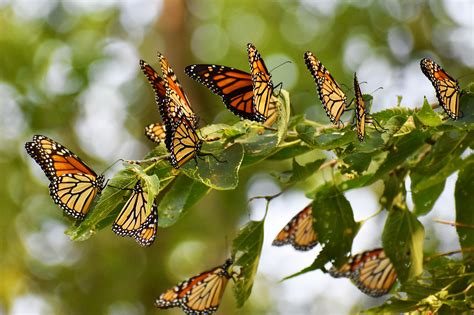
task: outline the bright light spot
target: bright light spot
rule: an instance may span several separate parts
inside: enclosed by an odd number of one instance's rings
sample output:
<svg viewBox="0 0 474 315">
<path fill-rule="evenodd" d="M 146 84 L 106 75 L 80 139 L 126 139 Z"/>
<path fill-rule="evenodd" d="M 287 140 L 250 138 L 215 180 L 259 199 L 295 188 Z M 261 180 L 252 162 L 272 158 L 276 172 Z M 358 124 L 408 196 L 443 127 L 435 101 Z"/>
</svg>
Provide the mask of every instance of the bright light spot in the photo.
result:
<svg viewBox="0 0 474 315">
<path fill-rule="evenodd" d="M 36 19 L 44 18 L 55 8 L 57 4 L 57 0 L 37 0 L 33 1 L 29 0 L 15 0 L 12 4 L 16 15 L 21 19 L 29 20 Z"/>
<path fill-rule="evenodd" d="M 41 297 L 37 295 L 29 294 L 27 295 L 20 296 L 14 299 L 10 314 L 11 315 L 45 315 L 54 314 L 53 310 L 49 304 Z"/>
<path fill-rule="evenodd" d="M 340 1 L 339 0 L 325 1 L 302 0 L 301 0 L 302 5 L 308 9 L 308 10 L 315 11 L 321 14 L 326 16 L 330 16 L 334 15 Z"/>
<path fill-rule="evenodd" d="M 19 98 L 19 96 L 12 86 L 0 82 L 0 138 L 3 142 L 7 140 L 13 140 L 18 138 L 24 131 L 25 126 L 27 125 L 24 119 L 23 114 L 17 102 Z"/>
<path fill-rule="evenodd" d="M 71 65 L 71 50 L 68 46 L 64 45 L 57 48 L 52 54 L 50 58 L 51 59 L 49 68 L 42 83 L 42 88 L 50 94 L 55 95 L 69 94 L 75 92 L 79 89 L 81 82 L 76 80 L 70 76 L 72 68 Z"/>
<path fill-rule="evenodd" d="M 46 220 L 42 225 L 40 231 L 27 234 L 27 231 L 22 231 L 19 235 L 25 235 L 24 241 L 29 254 L 31 256 L 35 259 L 46 265 L 71 265 L 79 259 L 79 255 L 75 250 L 73 244 L 64 233 L 67 227 L 59 221 L 51 220 Z"/>
<path fill-rule="evenodd" d="M 413 37 L 410 30 L 408 28 L 396 27 L 391 27 L 388 32 L 388 43 L 390 48 L 392 52 L 396 57 L 400 59 L 404 59 L 408 57 L 411 52 L 413 48 Z"/>
<path fill-rule="evenodd" d="M 228 50 L 229 44 L 229 40 L 226 33 L 219 25 L 215 24 L 205 24 L 200 26 L 193 32 L 191 40 L 191 48 L 194 55 L 198 58 L 204 61 L 208 62 L 213 61 L 211 62 L 217 61 L 223 58 L 226 54 Z"/>
<path fill-rule="evenodd" d="M 161 14 L 163 7 L 163 1 L 134 0 L 136 1 L 121 1 L 117 3 L 121 8 L 120 20 L 123 27 L 128 33 L 136 37 L 142 38 L 152 22 Z"/>
<path fill-rule="evenodd" d="M 372 54 L 372 49 L 370 45 L 370 40 L 365 36 L 358 35 L 360 36 L 354 36 L 349 38 L 345 44 L 343 57 L 345 66 L 347 66 L 353 72 L 368 56 Z"/>
<path fill-rule="evenodd" d="M 474 27 L 474 2 L 471 0 L 443 0 L 442 2 L 447 14 L 458 24 L 471 28 L 471 42 L 472 40 L 472 27 Z"/>
<path fill-rule="evenodd" d="M 134 304 L 122 301 L 114 302 L 114 303 L 108 307 L 108 315 L 141 315 L 145 313 L 144 308 L 142 304 Z"/>
</svg>

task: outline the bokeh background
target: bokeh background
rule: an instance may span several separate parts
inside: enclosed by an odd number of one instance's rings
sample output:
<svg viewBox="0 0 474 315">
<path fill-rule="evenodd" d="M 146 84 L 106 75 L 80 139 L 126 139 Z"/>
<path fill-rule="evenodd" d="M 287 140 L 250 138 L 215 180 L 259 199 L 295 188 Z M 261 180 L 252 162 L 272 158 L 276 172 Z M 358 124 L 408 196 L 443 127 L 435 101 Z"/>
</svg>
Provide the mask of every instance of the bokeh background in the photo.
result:
<svg viewBox="0 0 474 315">
<path fill-rule="evenodd" d="M 434 90 L 418 68 L 421 57 L 433 57 L 464 86 L 474 78 L 474 3 L 470 0 L 383 0 L 218 1 L 204 0 L 93 0 L 0 0 L 0 314 L 107 314 L 111 315 L 180 314 L 180 310 L 157 311 L 153 306 L 154 299 L 164 290 L 184 279 L 223 262 L 230 252 L 231 243 L 239 228 L 249 220 L 262 218 L 265 204 L 260 201 L 246 202 L 252 196 L 277 193 L 280 189 L 268 172 L 285 169 L 286 163 L 269 163 L 242 170 L 240 184 L 235 191 L 211 192 L 174 226 L 159 230 L 158 239 L 151 248 L 140 248 L 132 240 L 118 237 L 107 227 L 85 242 L 73 242 L 63 233 L 71 223 L 52 202 L 48 193 L 48 181 L 40 169 L 26 153 L 23 146 L 34 134 L 44 134 L 68 146 L 99 173 L 120 158 L 139 159 L 154 146 L 143 135 L 144 126 L 159 119 L 152 90 L 138 67 L 139 58 L 159 68 L 156 51 L 168 57 L 203 124 L 236 121 L 216 96 L 199 84 L 186 77 L 181 69 L 191 63 L 217 63 L 247 70 L 246 43 L 251 42 L 256 45 L 270 70 L 290 60 L 272 72 L 274 83 L 281 82 L 290 93 L 293 112 L 322 122 L 327 121 L 316 95 L 315 86 L 303 62 L 303 52 L 312 50 L 350 94 L 353 72 L 357 72 L 364 93 L 374 93 L 373 112 L 397 105 L 397 96 L 403 96 L 402 106 L 420 107 L 424 96 L 435 103 Z M 218 314 L 348 314 L 381 303 L 385 300 L 366 297 L 346 280 L 336 279 L 317 271 L 283 282 L 279 280 L 311 264 L 319 249 L 300 254 L 291 248 L 271 248 L 271 240 L 288 220 L 309 202 L 304 196 L 305 187 L 295 187 L 271 203 L 265 227 L 265 240 L 261 261 L 252 296 L 243 309 L 237 310 L 229 287 Z M 459 247 L 454 229 L 433 222 L 433 218 L 453 220 L 454 207 L 453 192 L 456 174 L 447 180 L 445 190 L 431 213 L 421 219 L 427 230 L 425 246 L 428 251 L 454 250 Z M 378 211 L 378 198 L 384 186 L 379 182 L 368 188 L 346 193 L 358 220 Z M 382 213 L 365 224 L 354 243 L 353 252 L 378 247 L 384 218 Z M 110 176 L 121 167 L 116 166 L 105 173 Z M 331 176 L 323 174 L 321 180 L 330 180 Z"/>
</svg>

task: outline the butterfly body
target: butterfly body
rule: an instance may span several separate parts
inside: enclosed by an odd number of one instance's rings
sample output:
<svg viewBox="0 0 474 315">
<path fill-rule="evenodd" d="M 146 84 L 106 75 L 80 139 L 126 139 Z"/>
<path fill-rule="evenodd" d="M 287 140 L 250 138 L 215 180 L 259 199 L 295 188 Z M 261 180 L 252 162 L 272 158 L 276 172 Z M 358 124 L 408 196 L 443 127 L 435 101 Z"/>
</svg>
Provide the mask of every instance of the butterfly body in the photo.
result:
<svg viewBox="0 0 474 315">
<path fill-rule="evenodd" d="M 426 58 L 423 58 L 420 62 L 420 66 L 422 71 L 431 82 L 435 89 L 440 106 L 444 109 L 448 116 L 454 120 L 456 120 L 460 117 L 459 104 L 460 88 L 458 82 L 447 73 L 434 61 Z"/>
<path fill-rule="evenodd" d="M 221 299 L 227 284 L 232 275 L 228 270 L 233 262 L 229 258 L 224 264 L 199 274 L 162 293 L 155 302 L 155 306 L 159 308 L 181 307 L 186 314 L 203 315 L 213 314 L 217 310 Z"/>
<path fill-rule="evenodd" d="M 327 115 L 332 123 L 338 125 L 342 123 L 340 119 L 342 113 L 346 110 L 347 104 L 347 98 L 346 96 L 338 84 L 329 72 L 319 60 L 311 52 L 307 51 L 304 56 L 305 62 L 307 67 L 314 79 L 316 84 L 319 98 Z"/>
<path fill-rule="evenodd" d="M 25 144 L 26 151 L 40 166 L 50 182 L 49 188 L 52 199 L 57 204 L 69 215 L 76 219 L 83 219 L 89 211 L 90 206 L 96 195 L 100 193 L 104 187 L 104 176 L 99 176 L 78 157 L 67 148 L 53 140 L 45 136 L 39 135 L 35 135 L 32 141 Z"/>
</svg>

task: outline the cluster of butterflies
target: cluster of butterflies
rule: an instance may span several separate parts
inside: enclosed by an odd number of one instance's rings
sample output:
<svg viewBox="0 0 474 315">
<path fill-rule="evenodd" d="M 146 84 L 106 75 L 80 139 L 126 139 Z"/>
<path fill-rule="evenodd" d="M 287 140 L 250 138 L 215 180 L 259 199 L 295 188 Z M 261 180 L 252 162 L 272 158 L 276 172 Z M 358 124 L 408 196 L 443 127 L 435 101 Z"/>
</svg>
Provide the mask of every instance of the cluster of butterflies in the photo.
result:
<svg viewBox="0 0 474 315">
<path fill-rule="evenodd" d="M 388 293 L 396 281 L 397 275 L 394 267 L 381 247 L 355 255 L 349 258 L 348 261 L 338 268 L 332 267 L 329 271 L 330 275 L 337 278 L 342 277 L 349 278 L 361 291 L 370 296 L 377 297 Z M 292 245 L 296 250 L 303 251 L 307 251 L 315 247 L 318 243 L 318 237 L 313 228 L 313 224 L 312 205 L 310 204 L 292 218 L 278 234 L 271 245 L 275 246 Z"/>
<path fill-rule="evenodd" d="M 241 118 L 261 123 L 269 128 L 278 118 L 277 102 L 274 97 L 274 86 L 264 62 L 254 45 L 248 43 L 247 50 L 251 73 L 225 66 L 208 64 L 196 64 L 185 67 L 185 73 L 207 87 L 221 98 L 228 109 Z M 140 60 L 141 68 L 155 91 L 155 97 L 163 122 L 149 125 L 145 129 L 146 136 L 158 144 L 164 142 L 169 154 L 172 167 L 179 168 L 200 153 L 203 140 L 196 131 L 198 119 L 191 107 L 188 99 L 164 55 L 158 54 L 162 72 L 162 78 L 146 61 Z M 94 199 L 106 186 L 104 175 L 99 176 L 77 156 L 64 146 L 46 136 L 35 135 L 32 141 L 25 143 L 26 151 L 40 166 L 50 182 L 49 188 L 52 199 L 70 216 L 78 220 L 84 220 Z M 224 264 L 189 279 L 160 295 L 155 304 L 158 308 L 180 307 L 188 314 L 211 314 L 217 309 L 228 280 L 238 274 L 232 267 L 232 260 L 228 259 Z M 333 268 L 328 272 L 335 277 L 348 277 L 365 293 L 372 296 L 387 294 L 397 278 L 395 270 L 382 249 L 378 248 L 354 256 L 340 268 Z M 119 235 L 133 237 L 141 246 L 149 246 L 155 241 L 158 222 L 157 204 L 147 205 L 148 195 L 138 179 L 133 188 L 118 188 L 132 191 L 112 226 L 112 230 Z M 307 66 L 315 81 L 320 100 L 331 122 L 338 126 L 342 124 L 340 117 L 349 107 L 346 96 L 331 74 L 311 52 L 306 52 L 304 58 Z M 459 103 L 460 89 L 457 81 L 449 75 L 435 62 L 426 58 L 421 60 L 421 69 L 434 86 L 440 105 L 452 120 L 460 118 Z M 317 245 L 317 235 L 312 227 L 312 209 L 309 205 L 299 213 L 286 225 L 273 242 L 275 246 L 291 244 L 295 249 L 305 251 Z M 354 74 L 356 128 L 360 142 L 364 140 L 366 123 L 371 124 L 377 129 L 376 122 L 367 111 L 357 79 Z"/>
</svg>

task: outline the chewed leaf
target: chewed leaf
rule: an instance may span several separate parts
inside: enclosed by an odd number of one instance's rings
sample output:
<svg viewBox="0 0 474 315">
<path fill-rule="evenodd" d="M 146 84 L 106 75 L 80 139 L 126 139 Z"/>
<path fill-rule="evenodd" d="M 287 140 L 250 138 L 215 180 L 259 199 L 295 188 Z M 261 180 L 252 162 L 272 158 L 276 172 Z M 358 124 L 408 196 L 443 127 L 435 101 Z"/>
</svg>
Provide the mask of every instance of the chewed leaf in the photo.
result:
<svg viewBox="0 0 474 315">
<path fill-rule="evenodd" d="M 241 270 L 241 274 L 234 287 L 234 294 L 237 301 L 237 306 L 241 308 L 251 293 L 255 276 L 257 270 L 263 242 L 264 232 L 264 221 L 249 221 L 239 232 L 232 245 L 232 255 L 234 259 L 234 266 L 239 268 Z"/>
<path fill-rule="evenodd" d="M 238 184 L 238 174 L 244 153 L 242 146 L 239 144 L 234 144 L 220 152 L 216 151 L 210 152 L 206 152 L 214 155 L 215 156 L 208 155 L 198 159 L 197 168 L 194 161 L 189 161 L 182 169 L 183 173 L 195 180 L 199 181 L 213 189 L 220 190 L 227 190 L 236 188 Z M 203 150 L 204 153 L 205 146 Z"/>
</svg>

